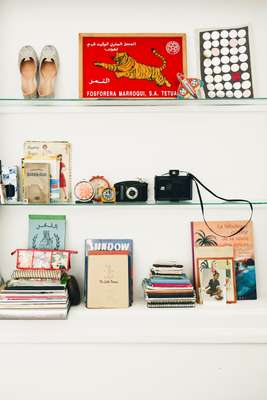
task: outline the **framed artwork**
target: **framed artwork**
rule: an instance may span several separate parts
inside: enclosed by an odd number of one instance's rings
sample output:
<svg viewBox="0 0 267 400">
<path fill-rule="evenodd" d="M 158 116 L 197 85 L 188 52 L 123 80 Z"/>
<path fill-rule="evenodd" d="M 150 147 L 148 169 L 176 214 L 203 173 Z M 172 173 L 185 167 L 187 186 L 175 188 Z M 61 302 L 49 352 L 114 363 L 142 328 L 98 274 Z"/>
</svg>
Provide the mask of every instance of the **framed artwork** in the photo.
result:
<svg viewBox="0 0 267 400">
<path fill-rule="evenodd" d="M 139 99 L 146 98 L 176 98 L 178 86 L 177 73 L 187 74 L 186 39 L 185 33 L 143 34 L 101 34 L 79 33 L 80 52 L 79 91 L 80 98 L 102 98 L 106 99 L 115 98 Z"/>
<path fill-rule="evenodd" d="M 236 303 L 237 300 L 236 295 L 235 274 L 234 265 L 234 258 L 216 258 L 212 257 L 210 258 L 206 257 L 197 259 L 199 288 L 197 288 L 198 292 L 198 296 L 200 304 L 208 302 L 232 303 Z"/>
<path fill-rule="evenodd" d="M 201 78 L 205 84 L 204 86 L 206 98 L 211 99 L 230 99 L 253 98 L 253 89 L 249 32 L 248 26 L 243 26 L 239 27 L 234 27 L 215 29 L 199 30 L 200 69 L 201 73 Z"/>
</svg>

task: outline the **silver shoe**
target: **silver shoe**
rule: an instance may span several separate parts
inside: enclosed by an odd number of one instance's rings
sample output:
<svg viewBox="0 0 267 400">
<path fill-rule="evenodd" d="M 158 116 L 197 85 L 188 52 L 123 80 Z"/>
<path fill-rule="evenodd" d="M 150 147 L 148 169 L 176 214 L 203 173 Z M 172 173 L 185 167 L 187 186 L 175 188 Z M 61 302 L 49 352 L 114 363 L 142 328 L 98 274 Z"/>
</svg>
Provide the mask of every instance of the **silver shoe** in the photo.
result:
<svg viewBox="0 0 267 400">
<path fill-rule="evenodd" d="M 58 53 L 55 47 L 51 45 L 47 45 L 42 49 L 40 58 L 39 69 L 39 80 L 38 93 L 40 97 L 45 98 L 50 98 L 54 97 L 54 91 L 56 78 L 59 66 L 59 58 Z"/>
<path fill-rule="evenodd" d="M 21 48 L 19 52 L 18 61 L 19 68 L 21 76 L 21 86 L 24 98 L 27 99 L 33 99 L 38 96 L 37 91 L 37 79 L 36 77 L 38 69 L 38 60 L 37 55 L 35 51 L 32 46 L 27 45 Z"/>
</svg>

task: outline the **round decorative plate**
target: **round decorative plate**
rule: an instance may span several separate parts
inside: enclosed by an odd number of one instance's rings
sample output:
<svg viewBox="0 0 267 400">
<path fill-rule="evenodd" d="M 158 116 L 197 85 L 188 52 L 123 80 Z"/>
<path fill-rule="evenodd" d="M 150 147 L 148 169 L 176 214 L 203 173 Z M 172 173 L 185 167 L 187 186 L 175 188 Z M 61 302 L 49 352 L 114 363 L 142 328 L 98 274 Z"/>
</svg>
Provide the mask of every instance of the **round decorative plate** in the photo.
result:
<svg viewBox="0 0 267 400">
<path fill-rule="evenodd" d="M 95 194 L 95 189 L 92 183 L 88 181 L 84 180 L 82 180 L 75 185 L 74 190 L 74 194 L 77 199 L 82 202 L 87 202 L 92 200 Z"/>
</svg>

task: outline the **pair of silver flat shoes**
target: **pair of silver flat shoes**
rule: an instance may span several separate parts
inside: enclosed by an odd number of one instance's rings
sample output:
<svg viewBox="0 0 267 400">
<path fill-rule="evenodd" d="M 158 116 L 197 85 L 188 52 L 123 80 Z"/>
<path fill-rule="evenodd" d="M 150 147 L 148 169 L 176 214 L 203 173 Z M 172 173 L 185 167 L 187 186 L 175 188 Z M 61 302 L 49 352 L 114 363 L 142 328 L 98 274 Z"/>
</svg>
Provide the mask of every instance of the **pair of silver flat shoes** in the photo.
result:
<svg viewBox="0 0 267 400">
<path fill-rule="evenodd" d="M 34 99 L 38 97 L 43 98 L 53 98 L 55 94 L 55 83 L 59 65 L 59 60 L 58 53 L 55 47 L 51 45 L 46 45 L 41 52 L 40 59 L 39 61 L 35 51 L 32 46 L 25 46 L 20 49 L 18 60 L 20 73 L 21 75 L 21 86 L 24 98 L 27 99 Z"/>
</svg>

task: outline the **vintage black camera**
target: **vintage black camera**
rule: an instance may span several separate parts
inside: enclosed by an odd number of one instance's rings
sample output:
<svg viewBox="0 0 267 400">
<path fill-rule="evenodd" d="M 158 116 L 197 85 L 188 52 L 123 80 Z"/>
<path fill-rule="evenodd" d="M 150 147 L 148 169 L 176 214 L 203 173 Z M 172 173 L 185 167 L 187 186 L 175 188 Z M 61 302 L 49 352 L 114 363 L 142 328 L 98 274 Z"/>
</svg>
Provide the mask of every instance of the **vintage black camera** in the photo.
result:
<svg viewBox="0 0 267 400">
<path fill-rule="evenodd" d="M 155 192 L 155 200 L 160 201 L 177 201 L 192 200 L 192 179 L 190 175 L 181 175 L 179 170 L 170 170 L 168 174 L 160 176 L 155 176 L 155 184 L 154 188 Z"/>
<path fill-rule="evenodd" d="M 148 185 L 146 182 L 140 181 L 122 181 L 124 182 L 119 182 L 114 185 L 116 192 L 116 201 L 119 202 L 143 202 L 147 201 L 148 191 Z"/>
</svg>

